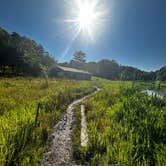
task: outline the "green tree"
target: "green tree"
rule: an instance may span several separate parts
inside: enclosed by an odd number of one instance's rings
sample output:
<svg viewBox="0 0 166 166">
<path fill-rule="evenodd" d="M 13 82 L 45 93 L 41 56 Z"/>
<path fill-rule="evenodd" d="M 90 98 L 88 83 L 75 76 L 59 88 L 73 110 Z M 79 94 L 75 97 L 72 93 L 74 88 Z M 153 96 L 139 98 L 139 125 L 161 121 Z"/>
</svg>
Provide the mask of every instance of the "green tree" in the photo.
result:
<svg viewBox="0 0 166 166">
<path fill-rule="evenodd" d="M 0 75 L 24 75 L 39 76 L 43 75 L 43 72 L 47 71 L 49 67 L 56 63 L 53 57 L 49 55 L 49 53 L 45 51 L 42 45 L 36 43 L 35 41 L 25 37 L 21 36 L 15 32 L 11 33 L 11 34 L 4 30 L 4 29 L 0 28 Z"/>
<path fill-rule="evenodd" d="M 76 51 L 78 52 L 75 52 L 73 60 L 78 63 L 85 63 L 86 62 L 85 57 L 86 59 L 86 54 L 85 53 L 81 51 Z"/>
<path fill-rule="evenodd" d="M 156 79 L 160 81 L 166 81 L 166 65 L 164 68 L 163 66 L 160 70 L 156 71 L 157 78 Z"/>
</svg>

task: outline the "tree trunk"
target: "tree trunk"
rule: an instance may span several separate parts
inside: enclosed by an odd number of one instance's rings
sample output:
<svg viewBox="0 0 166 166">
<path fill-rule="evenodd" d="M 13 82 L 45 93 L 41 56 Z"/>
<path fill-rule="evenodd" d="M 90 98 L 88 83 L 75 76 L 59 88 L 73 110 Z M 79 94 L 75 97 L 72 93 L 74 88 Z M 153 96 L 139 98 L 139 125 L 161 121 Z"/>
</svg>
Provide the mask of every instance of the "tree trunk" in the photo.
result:
<svg viewBox="0 0 166 166">
<path fill-rule="evenodd" d="M 5 66 L 3 64 L 2 69 L 2 75 L 5 75 Z"/>
</svg>

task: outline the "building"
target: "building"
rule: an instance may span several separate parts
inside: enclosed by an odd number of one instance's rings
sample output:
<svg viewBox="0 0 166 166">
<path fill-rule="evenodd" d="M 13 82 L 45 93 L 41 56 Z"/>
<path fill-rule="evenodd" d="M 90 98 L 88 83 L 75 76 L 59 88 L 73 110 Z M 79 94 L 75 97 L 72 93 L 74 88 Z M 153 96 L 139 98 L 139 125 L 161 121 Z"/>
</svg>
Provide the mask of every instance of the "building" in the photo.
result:
<svg viewBox="0 0 166 166">
<path fill-rule="evenodd" d="M 54 68 L 54 72 L 56 72 L 56 76 L 62 78 L 67 78 L 79 80 L 91 80 L 91 73 L 90 73 L 86 71 L 73 68 L 66 67 L 60 66 L 56 66 L 56 71 Z"/>
</svg>

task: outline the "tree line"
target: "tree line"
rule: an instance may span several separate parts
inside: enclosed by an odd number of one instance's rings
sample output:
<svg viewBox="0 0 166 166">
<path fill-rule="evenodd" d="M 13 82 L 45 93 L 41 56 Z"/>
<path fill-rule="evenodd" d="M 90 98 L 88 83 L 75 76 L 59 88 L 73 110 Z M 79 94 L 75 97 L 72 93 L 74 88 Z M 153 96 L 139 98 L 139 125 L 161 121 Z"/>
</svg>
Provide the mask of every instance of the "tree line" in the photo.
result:
<svg viewBox="0 0 166 166">
<path fill-rule="evenodd" d="M 128 66 L 124 66 L 119 64 L 114 60 L 112 60 L 104 59 L 97 62 L 86 62 L 86 54 L 81 51 L 77 51 L 74 55 L 73 59 L 69 62 L 61 63 L 62 66 L 72 67 L 74 68 L 81 69 L 89 71 L 92 75 L 112 80 L 127 80 L 132 81 L 130 80 L 151 81 L 155 81 L 157 80 L 162 81 L 166 81 L 166 66 L 161 68 L 161 69 L 154 72 L 153 71 L 149 72 L 143 71 L 133 67 Z"/>
<path fill-rule="evenodd" d="M 11 33 L 9 33 L 5 30 L 1 28 L 0 29 L 0 75 L 3 76 L 5 75 L 10 76 L 18 76 L 22 75 L 23 76 L 27 75 L 34 76 L 40 76 L 47 72 L 48 68 L 52 65 L 56 63 L 54 59 L 49 53 L 45 51 L 42 45 L 36 43 L 35 41 L 23 36 L 21 36 L 15 32 Z"/>
<path fill-rule="evenodd" d="M 49 74 L 49 72 L 57 72 L 51 69 L 56 68 L 57 63 L 55 59 L 48 52 L 44 50 L 43 46 L 28 38 L 20 35 L 15 32 L 10 33 L 0 27 L 0 76 L 41 76 Z M 95 76 L 112 80 L 132 80 L 153 81 L 158 80 L 162 81 L 166 81 L 166 66 L 154 72 L 146 72 L 133 67 L 120 65 L 114 60 L 103 59 L 97 62 L 86 62 L 86 54 L 81 51 L 77 51 L 74 55 L 73 59 L 69 62 L 61 63 L 58 64 L 67 67 L 71 67 L 88 71 Z M 51 74 L 56 76 L 58 73 L 51 73 Z"/>
</svg>

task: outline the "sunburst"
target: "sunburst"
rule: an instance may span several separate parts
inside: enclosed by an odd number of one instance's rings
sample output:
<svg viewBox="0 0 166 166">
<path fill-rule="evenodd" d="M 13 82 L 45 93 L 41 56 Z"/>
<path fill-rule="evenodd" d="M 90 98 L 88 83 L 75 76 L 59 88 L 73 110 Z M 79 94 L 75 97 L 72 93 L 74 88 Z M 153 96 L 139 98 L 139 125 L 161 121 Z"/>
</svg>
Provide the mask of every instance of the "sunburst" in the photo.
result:
<svg viewBox="0 0 166 166">
<path fill-rule="evenodd" d="M 72 38 L 71 42 L 67 48 L 64 52 L 64 54 L 66 54 L 72 45 L 75 40 L 76 40 L 81 33 L 86 38 L 88 37 L 92 40 L 90 41 L 95 41 L 96 37 L 102 29 L 103 27 L 104 22 L 108 20 L 109 13 L 104 4 L 105 0 L 70 0 L 72 1 L 66 0 L 67 10 L 67 18 L 61 21 L 68 23 L 64 26 L 70 27 L 71 33 L 71 34 L 75 33 L 74 34 L 71 38 Z"/>
</svg>

